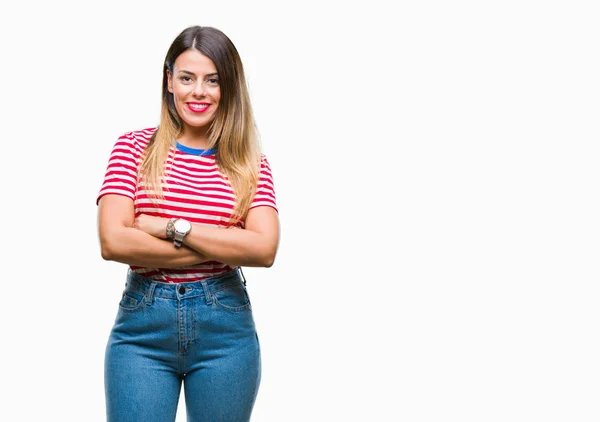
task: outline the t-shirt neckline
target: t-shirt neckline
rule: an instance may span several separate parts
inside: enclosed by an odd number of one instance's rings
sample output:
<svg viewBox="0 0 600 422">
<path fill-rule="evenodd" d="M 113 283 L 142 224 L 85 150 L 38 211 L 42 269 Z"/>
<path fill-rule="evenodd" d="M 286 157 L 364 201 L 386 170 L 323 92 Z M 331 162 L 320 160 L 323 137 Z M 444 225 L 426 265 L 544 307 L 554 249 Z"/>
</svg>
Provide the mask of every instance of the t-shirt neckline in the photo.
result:
<svg viewBox="0 0 600 422">
<path fill-rule="evenodd" d="M 189 154 L 201 156 L 214 155 L 215 153 L 215 148 L 204 149 L 200 149 L 188 147 L 179 143 L 180 142 L 176 142 L 176 148 L 180 151 Z"/>
</svg>

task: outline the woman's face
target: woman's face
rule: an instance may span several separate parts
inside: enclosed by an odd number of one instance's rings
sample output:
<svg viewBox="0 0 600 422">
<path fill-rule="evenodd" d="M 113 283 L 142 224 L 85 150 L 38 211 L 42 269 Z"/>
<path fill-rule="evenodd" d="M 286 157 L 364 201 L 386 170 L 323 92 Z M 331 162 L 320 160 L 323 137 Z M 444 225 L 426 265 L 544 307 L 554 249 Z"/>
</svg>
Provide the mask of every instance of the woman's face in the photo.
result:
<svg viewBox="0 0 600 422">
<path fill-rule="evenodd" d="M 173 75 L 168 71 L 168 91 L 173 94 L 175 106 L 179 116 L 190 129 L 194 129 L 203 127 L 207 128 L 210 123 L 214 120 L 220 99 L 220 91 L 219 80 L 216 68 L 211 59 L 196 50 L 187 50 L 178 56 L 173 67 Z"/>
</svg>

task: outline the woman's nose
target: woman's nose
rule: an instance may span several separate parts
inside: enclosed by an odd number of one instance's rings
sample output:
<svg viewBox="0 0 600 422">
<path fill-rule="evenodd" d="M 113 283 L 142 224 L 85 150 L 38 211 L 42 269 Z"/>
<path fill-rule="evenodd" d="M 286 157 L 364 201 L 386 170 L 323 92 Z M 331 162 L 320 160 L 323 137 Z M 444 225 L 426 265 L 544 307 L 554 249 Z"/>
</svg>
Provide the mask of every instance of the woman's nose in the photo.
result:
<svg viewBox="0 0 600 422">
<path fill-rule="evenodd" d="M 193 94 L 196 96 L 201 97 L 206 95 L 205 88 L 203 84 L 204 83 L 198 82 L 194 87 L 194 89 Z"/>
</svg>

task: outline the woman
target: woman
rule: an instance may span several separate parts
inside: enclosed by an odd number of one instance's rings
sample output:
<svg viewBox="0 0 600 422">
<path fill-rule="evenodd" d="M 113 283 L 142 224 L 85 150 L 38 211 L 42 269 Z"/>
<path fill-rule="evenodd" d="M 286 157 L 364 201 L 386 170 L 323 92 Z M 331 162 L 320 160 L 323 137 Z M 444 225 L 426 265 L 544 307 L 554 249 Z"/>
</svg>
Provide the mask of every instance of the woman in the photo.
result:
<svg viewBox="0 0 600 422">
<path fill-rule="evenodd" d="M 182 381 L 189 421 L 248 421 L 257 395 L 261 373 L 260 348 L 241 266 L 271 267 L 279 244 L 279 222 L 272 177 L 268 161 L 260 151 L 242 64 L 236 49 L 227 36 L 217 29 L 197 26 L 185 29 L 174 41 L 168 51 L 164 64 L 161 117 L 159 127 L 126 133 L 118 139 L 110 157 L 104 181 L 98 196 L 100 244 L 103 258 L 128 264 L 127 281 L 106 349 L 105 382 L 108 421 L 174 421 Z"/>
</svg>

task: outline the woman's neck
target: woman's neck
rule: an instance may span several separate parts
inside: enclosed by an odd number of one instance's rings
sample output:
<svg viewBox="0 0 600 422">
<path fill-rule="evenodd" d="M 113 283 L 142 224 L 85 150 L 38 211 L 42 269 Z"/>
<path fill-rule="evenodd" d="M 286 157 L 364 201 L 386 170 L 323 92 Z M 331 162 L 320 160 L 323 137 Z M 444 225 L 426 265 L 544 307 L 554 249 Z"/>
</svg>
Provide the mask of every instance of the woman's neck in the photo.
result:
<svg viewBox="0 0 600 422">
<path fill-rule="evenodd" d="M 208 136 L 207 129 L 203 128 L 192 128 L 186 127 L 180 137 L 176 140 L 181 144 L 188 147 L 196 149 L 208 149 L 209 141 Z"/>
</svg>

